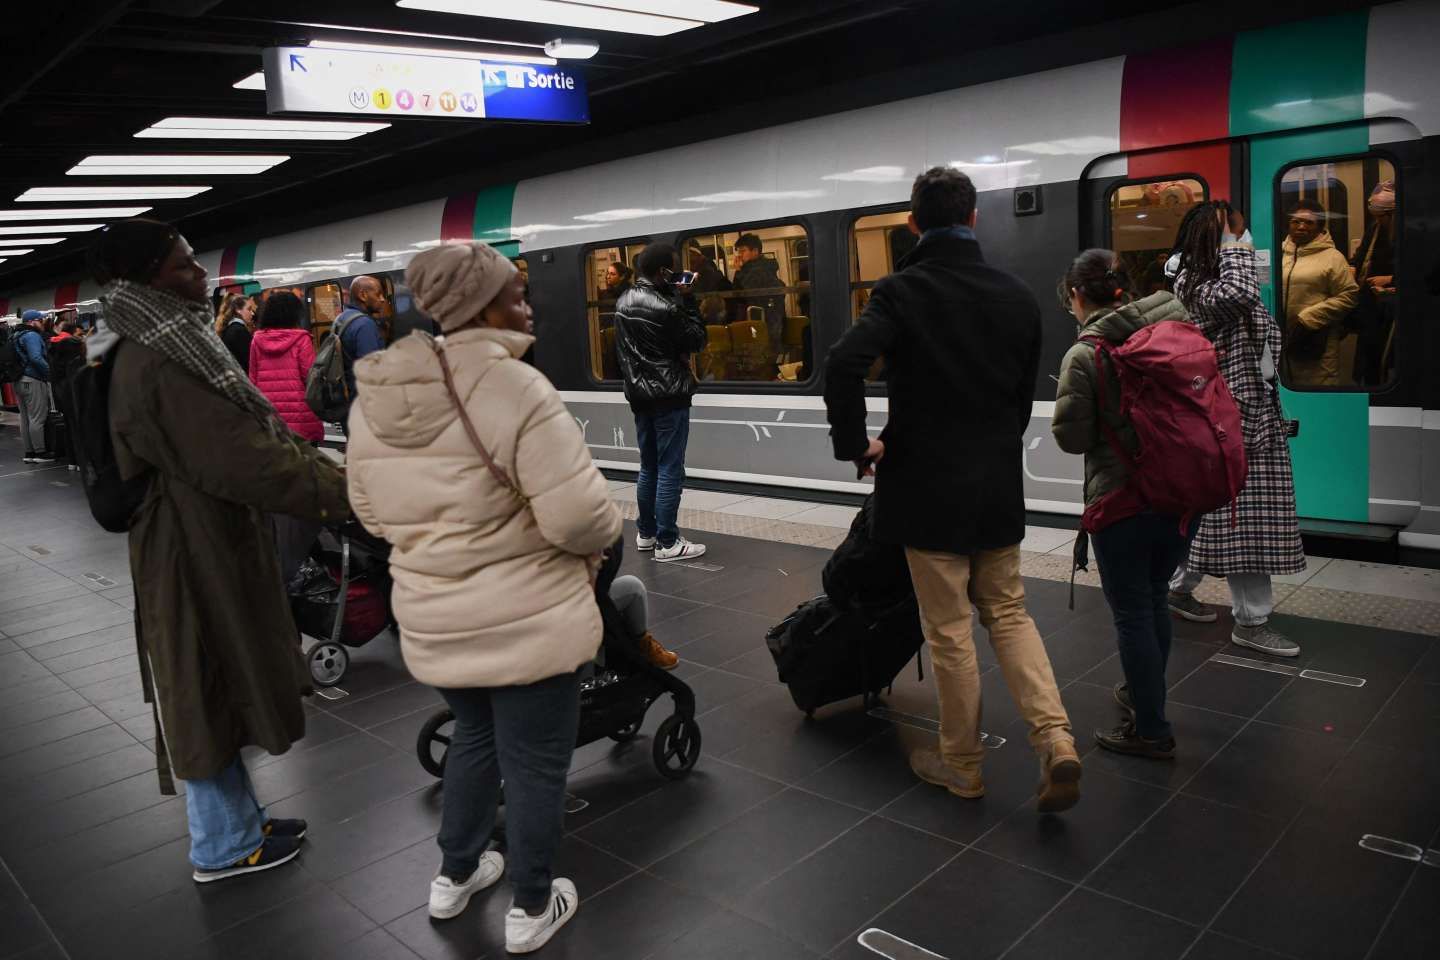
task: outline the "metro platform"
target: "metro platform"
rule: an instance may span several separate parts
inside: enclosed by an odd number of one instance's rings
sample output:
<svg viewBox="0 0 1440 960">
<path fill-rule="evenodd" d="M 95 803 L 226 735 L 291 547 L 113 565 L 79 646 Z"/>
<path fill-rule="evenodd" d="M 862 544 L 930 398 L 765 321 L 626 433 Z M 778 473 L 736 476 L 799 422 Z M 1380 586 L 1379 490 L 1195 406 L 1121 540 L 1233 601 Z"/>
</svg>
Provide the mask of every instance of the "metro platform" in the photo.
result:
<svg viewBox="0 0 1440 960">
<path fill-rule="evenodd" d="M 1338 958 L 1393 960 L 1440 956 L 1440 574 L 1321 558 L 1285 585 L 1276 622 L 1304 646 L 1299 660 L 1278 663 L 1228 645 L 1229 611 L 1214 625 L 1178 623 L 1169 677 L 1179 757 L 1165 764 L 1099 753 L 1090 730 L 1119 722 L 1110 687 L 1120 676 L 1109 613 L 1092 576 L 1082 575 L 1073 611 L 1067 608 L 1068 532 L 1033 528 L 1023 545 L 1029 608 L 1045 638 L 1086 766 L 1079 807 L 1045 818 L 1033 810 L 1037 765 L 980 630 L 989 750 L 984 799 L 965 801 L 913 779 L 906 748 L 932 741 L 937 714 L 932 683 L 904 670 L 879 713 L 840 703 L 806 720 L 776 681 L 763 632 L 819 589 L 819 569 L 849 522 L 849 509 L 701 491 L 686 494 L 682 525 L 711 548 L 697 564 L 661 566 L 630 553 L 624 566 L 650 585 L 654 633 L 684 658 L 680 670 L 697 694 L 704 752 L 689 780 L 666 782 L 651 767 L 648 735 L 668 711 L 652 710 L 640 741 L 577 750 L 558 873 L 575 879 L 582 898 L 577 918 L 539 955 L 577 960 L 1064 958 L 1231 960 Z M 311 829 L 298 864 L 201 888 L 190 881 L 183 797 L 163 798 L 154 777 L 150 712 L 140 699 L 125 540 L 94 525 L 75 477 L 63 468 L 22 468 L 14 429 L 0 435 L 0 814 L 0 958 L 502 958 L 503 881 L 456 920 L 432 924 L 424 905 L 438 858 L 439 785 L 415 761 L 415 736 L 439 697 L 407 677 L 391 636 L 356 650 L 340 699 L 309 702 L 307 737 L 283 757 L 250 756 L 255 786 L 275 815 L 307 817 Z M 633 515 L 633 486 L 612 480 L 615 498 Z"/>
</svg>

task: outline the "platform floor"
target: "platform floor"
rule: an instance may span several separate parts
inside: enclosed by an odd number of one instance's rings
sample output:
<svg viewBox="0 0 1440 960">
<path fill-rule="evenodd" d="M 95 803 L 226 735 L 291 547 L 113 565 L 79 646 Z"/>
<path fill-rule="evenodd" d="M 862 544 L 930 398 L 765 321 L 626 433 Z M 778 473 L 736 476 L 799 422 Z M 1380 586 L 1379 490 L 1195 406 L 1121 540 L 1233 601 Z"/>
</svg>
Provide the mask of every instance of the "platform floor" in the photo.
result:
<svg viewBox="0 0 1440 960">
<path fill-rule="evenodd" d="M 1229 613 L 1212 626 L 1179 624 L 1170 673 L 1179 758 L 1167 765 L 1097 753 L 1090 730 L 1118 721 L 1109 686 L 1120 677 L 1108 613 L 1098 589 L 1081 585 L 1071 612 L 1061 584 L 1038 576 L 1027 581 L 1030 609 L 1045 637 L 1086 764 L 1081 805 L 1059 817 L 1034 812 L 1035 758 L 983 640 L 987 731 L 1005 742 L 990 751 L 985 799 L 968 802 L 913 780 L 904 760 L 907 747 L 933 740 L 934 688 L 907 670 L 888 699 L 891 720 L 842 704 L 807 722 L 777 684 L 762 633 L 818 588 L 825 548 L 707 532 L 710 551 L 698 567 L 660 566 L 632 554 L 625 565 L 650 583 L 656 634 L 679 651 L 702 712 L 704 755 L 689 781 L 667 783 L 650 766 L 648 736 L 630 745 L 596 744 L 576 752 L 560 870 L 579 884 L 581 911 L 541 956 L 579 960 L 875 958 L 856 938 L 871 928 L 894 960 L 917 958 L 1371 958 L 1440 957 L 1440 644 L 1433 635 L 1279 614 L 1276 621 L 1305 646 L 1282 674 L 1256 668 L 1261 657 L 1227 645 Z M 440 787 L 415 763 L 414 737 L 438 696 L 408 679 L 389 635 L 358 651 L 341 699 L 310 704 L 308 737 L 284 757 L 251 757 L 257 791 L 277 815 L 308 817 L 312 830 L 298 865 L 202 888 L 190 882 L 183 798 L 162 798 L 155 785 L 149 712 L 140 700 L 124 540 L 93 525 L 72 474 L 19 466 L 13 429 L 0 440 L 0 687 L 0 958 L 474 958 L 503 956 L 503 883 L 454 921 L 432 924 L 423 905 L 435 866 Z M 1384 855 L 1359 846 L 1367 833 L 1429 850 L 1430 863 Z M 1291 668 L 1365 681 L 1355 687 Z M 662 703 L 647 717 L 647 733 L 666 715 Z M 1248 664 L 1216 662 L 1216 654 L 1240 655 Z"/>
</svg>

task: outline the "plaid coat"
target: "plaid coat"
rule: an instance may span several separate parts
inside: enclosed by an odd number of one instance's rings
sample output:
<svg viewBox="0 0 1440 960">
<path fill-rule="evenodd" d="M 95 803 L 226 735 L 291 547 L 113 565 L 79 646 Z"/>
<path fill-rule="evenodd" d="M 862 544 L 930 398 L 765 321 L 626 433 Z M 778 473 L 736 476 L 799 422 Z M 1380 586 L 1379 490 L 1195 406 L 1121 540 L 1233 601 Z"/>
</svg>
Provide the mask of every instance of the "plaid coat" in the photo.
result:
<svg viewBox="0 0 1440 960">
<path fill-rule="evenodd" d="M 1281 330 L 1261 300 L 1252 247 L 1248 244 L 1228 243 L 1221 248 L 1219 278 L 1201 281 L 1183 268 L 1175 280 L 1175 292 L 1192 319 L 1216 346 L 1219 367 L 1240 409 L 1249 470 L 1246 483 L 1234 505 L 1234 524 L 1230 506 L 1203 517 L 1192 545 L 1187 567 L 1194 572 L 1220 576 L 1236 573 L 1291 574 L 1304 570 L 1305 563 L 1296 511 L 1293 478 L 1285 426 L 1276 389 L 1262 375 L 1261 358 L 1267 344 L 1273 361 L 1281 357 Z"/>
</svg>

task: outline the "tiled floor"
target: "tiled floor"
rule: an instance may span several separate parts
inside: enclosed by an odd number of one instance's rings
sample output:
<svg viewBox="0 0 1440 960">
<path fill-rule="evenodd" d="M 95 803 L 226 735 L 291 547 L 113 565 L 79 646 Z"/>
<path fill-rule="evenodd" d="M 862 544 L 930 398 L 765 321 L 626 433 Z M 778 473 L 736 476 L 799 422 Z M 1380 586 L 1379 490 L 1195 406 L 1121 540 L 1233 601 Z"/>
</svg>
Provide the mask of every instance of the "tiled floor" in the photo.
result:
<svg viewBox="0 0 1440 960">
<path fill-rule="evenodd" d="M 651 767 L 648 735 L 666 714 L 658 704 L 635 744 L 598 743 L 576 751 L 569 788 L 575 799 L 558 865 L 581 889 L 582 909 L 542 957 L 641 960 L 875 958 L 856 938 L 871 927 L 941 958 L 1415 958 L 1440 956 L 1440 868 L 1360 848 L 1365 833 L 1440 848 L 1439 643 L 1431 636 L 1280 615 L 1306 648 L 1295 668 L 1363 678 L 1361 688 L 1222 663 L 1228 625 L 1178 625 L 1169 678 L 1180 756 L 1170 765 L 1095 753 L 1090 730 L 1117 721 L 1109 686 L 1121 676 L 1107 610 L 1097 589 L 1080 585 L 1072 612 L 1063 583 L 1029 580 L 1029 607 L 1045 637 L 1086 762 L 1082 805 L 1057 818 L 1034 812 L 1035 763 L 989 648 L 981 644 L 987 731 L 1005 739 L 986 761 L 987 797 L 965 802 L 912 779 L 904 753 L 934 737 L 925 723 L 937 716 L 932 683 L 904 670 L 886 703 L 911 720 L 894 724 L 842 703 L 806 721 L 775 681 L 762 632 L 814 592 L 826 549 L 709 533 L 704 566 L 661 566 L 633 554 L 625 564 L 650 584 L 655 633 L 678 650 L 701 709 L 704 755 L 690 780 L 667 783 Z M 150 714 L 138 695 L 124 540 L 98 531 L 65 470 L 15 470 L 0 478 L 0 958 L 474 958 L 502 956 L 503 883 L 454 921 L 432 924 L 423 905 L 435 865 L 440 789 L 414 762 L 414 737 L 438 698 L 407 678 L 388 635 L 357 651 L 343 699 L 310 704 L 307 738 L 284 757 L 250 756 L 257 791 L 278 815 L 306 816 L 313 826 L 297 866 L 199 889 L 189 879 L 184 799 L 161 797 L 154 781 Z M 775 519 L 776 503 L 698 494 L 688 507 L 738 519 Z M 799 504 L 804 530 L 844 528 L 844 509 Z M 1063 535 L 1031 532 L 1031 546 L 1068 551 Z M 13 431 L 0 432 L 0 458 L 14 463 Z"/>
</svg>

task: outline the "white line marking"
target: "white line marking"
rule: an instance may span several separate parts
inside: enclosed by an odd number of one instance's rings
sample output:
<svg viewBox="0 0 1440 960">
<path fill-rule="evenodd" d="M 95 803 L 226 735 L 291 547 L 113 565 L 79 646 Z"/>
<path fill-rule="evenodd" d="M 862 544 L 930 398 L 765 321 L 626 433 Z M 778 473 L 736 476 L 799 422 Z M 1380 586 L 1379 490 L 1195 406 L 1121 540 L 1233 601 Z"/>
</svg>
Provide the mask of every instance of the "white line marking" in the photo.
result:
<svg viewBox="0 0 1440 960">
<path fill-rule="evenodd" d="M 874 953 L 892 960 L 946 960 L 946 958 L 886 931 L 875 928 L 870 928 L 861 933 L 857 939 L 859 944 Z"/>
<path fill-rule="evenodd" d="M 1372 834 L 1364 834 L 1358 844 L 1361 848 L 1388 856 L 1409 861 L 1420 862 L 1424 857 L 1425 852 L 1420 846 Z"/>
</svg>

